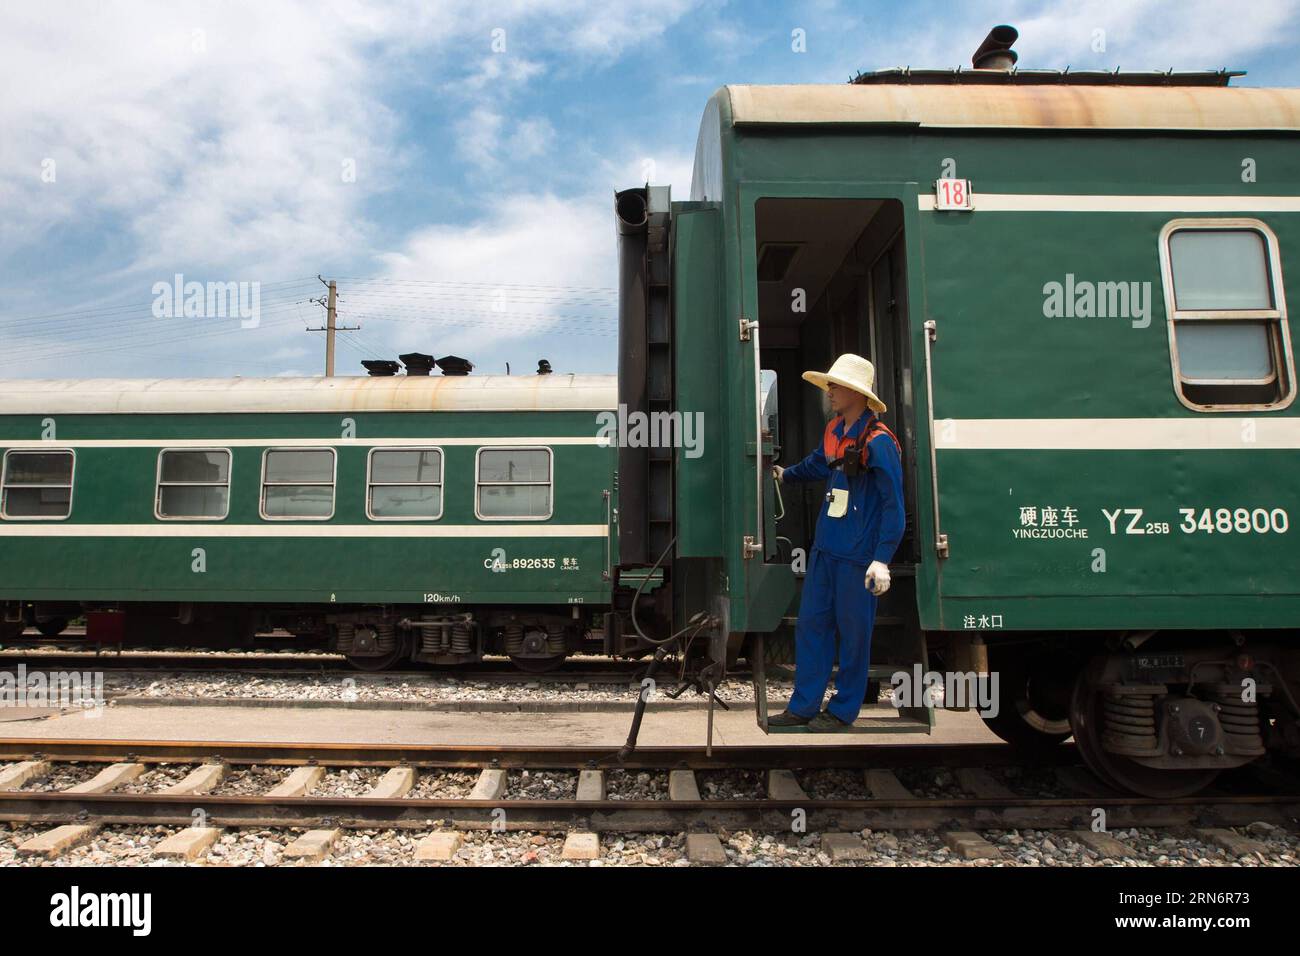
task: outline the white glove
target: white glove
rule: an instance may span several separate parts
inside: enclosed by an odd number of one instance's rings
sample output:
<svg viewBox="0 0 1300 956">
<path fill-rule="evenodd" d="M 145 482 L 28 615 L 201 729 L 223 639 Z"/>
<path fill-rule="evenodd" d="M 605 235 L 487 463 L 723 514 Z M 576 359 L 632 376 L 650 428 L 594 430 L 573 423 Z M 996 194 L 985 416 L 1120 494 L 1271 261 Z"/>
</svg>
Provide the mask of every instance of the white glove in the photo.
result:
<svg viewBox="0 0 1300 956">
<path fill-rule="evenodd" d="M 870 564 L 866 572 L 864 584 L 875 595 L 882 595 L 889 589 L 891 582 L 891 576 L 887 565 L 879 561 L 875 561 Z"/>
<path fill-rule="evenodd" d="M 785 469 L 781 466 L 773 465 L 773 473 L 777 481 L 783 482 L 783 474 Z"/>
</svg>

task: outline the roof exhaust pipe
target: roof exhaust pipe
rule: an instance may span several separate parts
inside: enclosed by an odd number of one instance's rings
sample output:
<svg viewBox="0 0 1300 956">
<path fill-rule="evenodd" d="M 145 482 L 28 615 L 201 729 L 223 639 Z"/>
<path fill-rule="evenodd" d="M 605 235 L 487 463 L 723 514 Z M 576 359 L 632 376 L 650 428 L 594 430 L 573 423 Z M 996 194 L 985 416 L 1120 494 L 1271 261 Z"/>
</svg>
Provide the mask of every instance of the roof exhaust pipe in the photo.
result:
<svg viewBox="0 0 1300 956">
<path fill-rule="evenodd" d="M 1018 60 L 1018 54 L 1011 48 L 1018 38 L 1018 31 L 1011 25 L 998 25 L 992 29 L 972 57 L 972 64 L 975 69 L 992 70 L 1007 72 L 1013 68 Z"/>
<path fill-rule="evenodd" d="M 398 362 L 390 360 L 363 360 L 361 364 L 367 370 L 369 377 L 391 377 L 396 375 L 400 367 Z"/>
</svg>

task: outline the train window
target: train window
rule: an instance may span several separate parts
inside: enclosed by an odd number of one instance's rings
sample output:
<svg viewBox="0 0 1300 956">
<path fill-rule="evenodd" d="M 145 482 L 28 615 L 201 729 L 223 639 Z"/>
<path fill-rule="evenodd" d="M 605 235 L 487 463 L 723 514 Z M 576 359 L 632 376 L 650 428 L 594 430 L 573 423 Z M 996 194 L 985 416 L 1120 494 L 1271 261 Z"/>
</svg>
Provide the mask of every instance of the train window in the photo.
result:
<svg viewBox="0 0 1300 956">
<path fill-rule="evenodd" d="M 369 455 L 367 513 L 372 520 L 437 519 L 441 517 L 443 494 L 443 458 L 441 450 L 434 448 L 402 448 L 398 449 L 372 449 Z"/>
<path fill-rule="evenodd" d="M 4 455 L 3 476 L 0 480 L 0 515 L 6 518 L 37 519 L 64 519 L 70 515 L 73 489 L 74 453 L 70 450 L 51 451 L 47 450 L 32 451 L 10 450 Z"/>
<path fill-rule="evenodd" d="M 164 449 L 159 453 L 156 489 L 155 516 L 163 520 L 191 519 L 206 520 L 221 520 L 228 516 L 231 452 L 224 449 Z"/>
<path fill-rule="evenodd" d="M 1247 219 L 1182 219 L 1167 224 L 1162 233 L 1161 257 L 1175 386 L 1183 403 L 1200 411 L 1276 408 L 1289 404 L 1294 396 L 1294 367 L 1276 237 L 1263 222 Z"/>
<path fill-rule="evenodd" d="M 480 448 L 477 454 L 476 516 L 484 520 L 513 519 L 544 520 L 552 515 L 552 453 L 550 448 L 511 447 L 507 448 Z"/>
<path fill-rule="evenodd" d="M 333 516 L 335 484 L 335 451 L 330 448 L 295 449 L 268 449 L 263 457 L 261 516 L 270 520 L 294 519 L 327 520 Z"/>
</svg>

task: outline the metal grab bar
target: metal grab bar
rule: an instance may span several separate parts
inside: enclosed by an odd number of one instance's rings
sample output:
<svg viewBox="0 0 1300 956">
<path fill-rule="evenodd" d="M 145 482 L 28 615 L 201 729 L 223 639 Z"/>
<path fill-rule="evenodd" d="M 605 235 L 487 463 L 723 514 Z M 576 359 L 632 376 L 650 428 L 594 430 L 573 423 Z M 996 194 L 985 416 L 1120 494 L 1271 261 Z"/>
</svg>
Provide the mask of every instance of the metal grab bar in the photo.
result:
<svg viewBox="0 0 1300 956">
<path fill-rule="evenodd" d="M 759 335 L 759 322 L 742 318 L 740 334 L 742 340 L 749 338 L 753 344 L 754 370 L 755 426 L 755 456 L 756 530 L 753 536 L 746 535 L 743 542 L 744 556 L 747 559 L 756 555 L 761 556 L 765 553 L 764 538 L 764 506 L 763 483 L 764 475 L 762 450 L 763 446 L 761 370 Z"/>
<path fill-rule="evenodd" d="M 932 344 L 937 338 L 937 329 L 935 320 L 926 320 L 923 326 L 925 333 L 924 349 L 925 365 L 930 471 L 932 491 L 933 519 L 936 552 L 940 558 L 947 558 L 949 554 L 948 536 L 941 531 L 940 514 L 939 483 L 937 473 L 937 456 L 935 440 L 935 425 L 932 378 Z"/>
<path fill-rule="evenodd" d="M 601 494 L 604 500 L 606 533 L 605 538 L 605 567 L 602 574 L 603 580 L 612 580 L 612 556 L 611 551 L 613 534 L 615 534 L 613 523 L 614 514 L 612 510 L 612 493 L 610 489 L 604 489 Z"/>
</svg>

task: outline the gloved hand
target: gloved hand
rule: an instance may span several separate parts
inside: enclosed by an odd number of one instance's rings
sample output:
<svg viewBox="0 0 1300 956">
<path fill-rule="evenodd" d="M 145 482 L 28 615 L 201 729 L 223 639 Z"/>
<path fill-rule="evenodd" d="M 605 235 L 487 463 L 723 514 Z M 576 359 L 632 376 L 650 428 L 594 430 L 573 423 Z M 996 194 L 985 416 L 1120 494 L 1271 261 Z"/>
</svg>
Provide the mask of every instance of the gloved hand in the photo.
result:
<svg viewBox="0 0 1300 956">
<path fill-rule="evenodd" d="M 785 469 L 781 466 L 775 465 L 773 467 L 773 474 L 777 481 L 783 481 L 783 474 Z"/>
<path fill-rule="evenodd" d="M 878 596 L 883 594 L 889 589 L 891 582 L 891 576 L 887 565 L 878 561 L 873 561 L 867 569 L 864 582 L 866 587 L 874 594 Z"/>
</svg>

